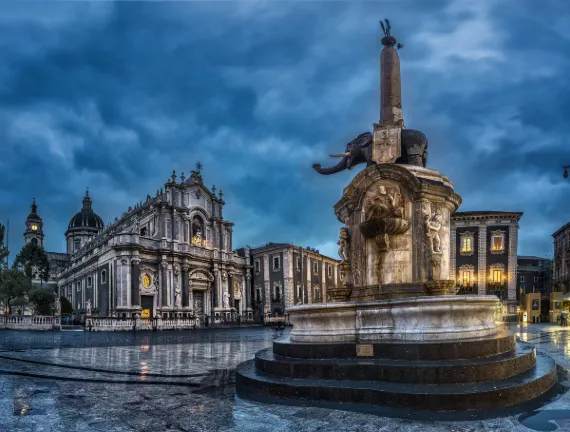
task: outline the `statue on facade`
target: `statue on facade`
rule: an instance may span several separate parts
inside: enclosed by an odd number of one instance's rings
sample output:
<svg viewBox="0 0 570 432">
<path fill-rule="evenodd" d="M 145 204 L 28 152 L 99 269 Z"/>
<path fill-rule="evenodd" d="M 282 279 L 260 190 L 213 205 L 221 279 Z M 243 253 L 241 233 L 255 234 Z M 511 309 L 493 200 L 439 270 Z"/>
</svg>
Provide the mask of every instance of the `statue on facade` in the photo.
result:
<svg viewBox="0 0 570 432">
<path fill-rule="evenodd" d="M 349 240 L 348 229 L 344 227 L 340 229 L 340 238 L 337 242 L 337 243 L 340 247 L 339 246 L 338 254 L 340 257 L 342 262 L 347 262 L 349 259 L 349 254 L 348 250 L 349 246 Z"/>
<path fill-rule="evenodd" d="M 229 294 L 226 292 L 224 292 L 223 297 L 223 306 L 225 309 L 229 309 Z"/>
<path fill-rule="evenodd" d="M 428 243 L 432 253 L 441 253 L 441 239 L 439 234 L 440 228 L 441 230 L 443 220 L 442 216 L 438 211 L 432 214 L 429 212 L 424 212 L 424 222 L 426 230 L 426 234 L 428 239 Z"/>
<path fill-rule="evenodd" d="M 55 315 L 57 316 L 61 316 L 61 302 L 59 297 L 57 297 L 55 301 Z"/>
<path fill-rule="evenodd" d="M 182 293 L 179 284 L 176 284 L 174 293 L 175 301 L 175 306 L 178 308 L 182 308 Z"/>
<path fill-rule="evenodd" d="M 92 308 L 91 301 L 89 298 L 86 303 L 86 315 L 90 316 L 92 312 Z"/>
</svg>

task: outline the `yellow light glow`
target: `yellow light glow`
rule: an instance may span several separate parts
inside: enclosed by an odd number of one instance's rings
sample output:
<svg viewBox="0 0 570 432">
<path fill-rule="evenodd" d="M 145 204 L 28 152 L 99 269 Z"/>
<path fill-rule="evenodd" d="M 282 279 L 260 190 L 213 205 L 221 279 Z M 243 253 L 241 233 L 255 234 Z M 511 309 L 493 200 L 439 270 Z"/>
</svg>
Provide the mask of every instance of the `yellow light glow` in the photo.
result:
<svg viewBox="0 0 570 432">
<path fill-rule="evenodd" d="M 146 272 L 143 276 L 142 282 L 144 287 L 147 288 L 149 288 L 151 284 L 151 278 L 149 274 L 147 273 Z"/>
</svg>

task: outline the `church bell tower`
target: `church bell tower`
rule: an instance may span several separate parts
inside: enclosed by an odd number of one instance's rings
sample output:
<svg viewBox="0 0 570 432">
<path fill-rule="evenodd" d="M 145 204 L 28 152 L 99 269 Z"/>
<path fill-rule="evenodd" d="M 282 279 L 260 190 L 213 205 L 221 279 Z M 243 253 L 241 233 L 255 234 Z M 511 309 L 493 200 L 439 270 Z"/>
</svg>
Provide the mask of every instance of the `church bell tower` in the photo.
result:
<svg viewBox="0 0 570 432">
<path fill-rule="evenodd" d="M 43 240 L 44 236 L 43 231 L 43 222 L 41 218 L 37 212 L 37 206 L 34 197 L 31 207 L 31 212 L 28 216 L 26 220 L 26 230 L 24 234 L 25 244 L 27 244 L 31 242 L 43 248 Z"/>
</svg>

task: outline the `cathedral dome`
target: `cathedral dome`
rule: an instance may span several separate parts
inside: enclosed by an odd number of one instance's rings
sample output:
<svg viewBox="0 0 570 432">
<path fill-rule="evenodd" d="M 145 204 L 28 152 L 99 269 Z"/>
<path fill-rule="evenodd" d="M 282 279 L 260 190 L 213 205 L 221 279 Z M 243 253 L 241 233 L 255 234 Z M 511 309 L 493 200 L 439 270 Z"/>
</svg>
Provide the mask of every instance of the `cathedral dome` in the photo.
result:
<svg viewBox="0 0 570 432">
<path fill-rule="evenodd" d="M 104 224 L 102 219 L 93 211 L 92 206 L 92 202 L 87 191 L 83 201 L 83 206 L 80 212 L 73 216 L 70 221 L 68 226 L 68 230 L 73 230 L 75 229 L 79 230 L 83 229 L 94 230 L 98 231 L 104 229 Z"/>
</svg>

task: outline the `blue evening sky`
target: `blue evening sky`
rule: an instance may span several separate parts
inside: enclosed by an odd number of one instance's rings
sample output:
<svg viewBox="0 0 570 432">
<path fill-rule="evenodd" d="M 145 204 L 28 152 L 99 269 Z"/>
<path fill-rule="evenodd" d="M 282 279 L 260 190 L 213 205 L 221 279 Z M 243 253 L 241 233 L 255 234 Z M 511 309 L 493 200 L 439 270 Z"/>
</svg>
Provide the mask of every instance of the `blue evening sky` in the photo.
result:
<svg viewBox="0 0 570 432">
<path fill-rule="evenodd" d="M 201 160 L 205 183 L 224 189 L 225 217 L 235 223 L 234 246 L 262 244 L 269 241 L 311 246 L 335 257 L 339 225 L 332 211 L 344 187 L 360 168 L 333 176 L 319 176 L 310 168 L 314 161 L 329 165 L 328 153 L 342 151 L 347 141 L 370 129 L 379 116 L 379 19 L 390 17 L 394 34 L 405 46 L 401 51 L 404 117 L 407 127 L 422 130 L 430 141 L 429 166 L 447 174 L 464 200 L 460 210 L 500 210 L 525 212 L 520 224 L 519 254 L 552 255 L 552 232 L 570 220 L 570 180 L 563 181 L 561 165 L 570 162 L 570 79 L 570 7 L 567 0 L 331 2 L 78 2 L 2 1 L 0 9 L 0 222 L 10 219 L 10 246 L 13 258 L 23 243 L 24 222 L 35 196 L 44 222 L 46 250 L 65 251 L 64 233 L 70 218 L 79 210 L 87 185 L 96 211 L 106 223 L 162 186 L 173 170 L 187 173 Z"/>
</svg>

